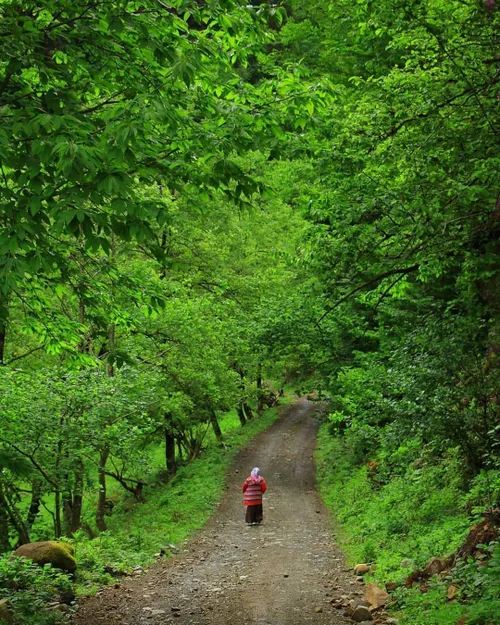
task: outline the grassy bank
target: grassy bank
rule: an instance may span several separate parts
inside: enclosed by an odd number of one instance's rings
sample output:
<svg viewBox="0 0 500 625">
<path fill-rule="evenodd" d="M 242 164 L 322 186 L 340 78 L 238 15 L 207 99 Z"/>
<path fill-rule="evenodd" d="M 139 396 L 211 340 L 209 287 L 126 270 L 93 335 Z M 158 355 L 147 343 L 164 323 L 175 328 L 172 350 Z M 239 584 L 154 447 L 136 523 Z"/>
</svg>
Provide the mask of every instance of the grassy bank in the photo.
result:
<svg viewBox="0 0 500 625">
<path fill-rule="evenodd" d="M 350 564 L 369 562 L 375 565 L 368 579 L 383 586 L 388 583 L 399 584 L 393 595 L 395 602 L 392 611 L 402 625 L 455 625 L 460 617 L 467 616 L 467 623 L 482 625 L 498 625 L 500 621 L 500 562 L 493 557 L 488 564 L 470 561 L 462 564 L 442 578 L 435 577 L 426 584 L 407 588 L 402 584 L 410 573 L 423 568 L 433 556 L 448 556 L 462 544 L 474 519 L 474 511 L 479 511 L 482 497 L 481 476 L 465 489 L 457 454 L 452 451 L 439 461 L 412 447 L 400 447 L 390 458 L 359 465 L 353 461 L 348 442 L 344 438 L 331 436 L 326 423 L 320 430 L 317 460 L 319 489 L 325 502 L 336 518 L 336 532 Z M 447 600 L 447 591 L 452 584 L 457 587 L 457 595 L 454 601 Z"/>
</svg>

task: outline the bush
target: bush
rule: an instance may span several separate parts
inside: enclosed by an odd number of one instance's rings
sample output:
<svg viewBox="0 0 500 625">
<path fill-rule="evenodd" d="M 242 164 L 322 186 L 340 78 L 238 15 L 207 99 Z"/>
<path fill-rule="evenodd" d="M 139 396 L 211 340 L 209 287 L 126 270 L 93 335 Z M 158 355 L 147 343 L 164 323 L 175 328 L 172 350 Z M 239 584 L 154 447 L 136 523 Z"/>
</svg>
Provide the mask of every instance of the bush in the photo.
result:
<svg viewBox="0 0 500 625">
<path fill-rule="evenodd" d="M 6 554 L 0 557 L 0 599 L 8 599 L 15 623 L 29 623 L 29 625 L 54 625 L 68 622 L 68 617 L 57 610 L 47 610 L 47 604 L 55 599 L 59 592 L 70 591 L 72 587 L 70 576 L 55 569 L 48 565 L 41 567 L 23 558 L 10 559 Z"/>
</svg>

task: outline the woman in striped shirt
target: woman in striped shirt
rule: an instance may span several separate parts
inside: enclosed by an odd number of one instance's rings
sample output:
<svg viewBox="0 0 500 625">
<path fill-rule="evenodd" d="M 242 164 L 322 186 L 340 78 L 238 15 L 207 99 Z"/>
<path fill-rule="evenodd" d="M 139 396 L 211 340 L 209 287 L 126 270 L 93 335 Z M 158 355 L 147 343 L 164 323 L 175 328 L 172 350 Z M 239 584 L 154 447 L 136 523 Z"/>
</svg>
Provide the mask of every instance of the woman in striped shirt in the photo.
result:
<svg viewBox="0 0 500 625">
<path fill-rule="evenodd" d="M 251 474 L 244 482 L 242 488 L 244 495 L 244 504 L 246 507 L 246 513 L 245 520 L 248 525 L 260 524 L 263 519 L 262 495 L 267 491 L 267 485 L 264 479 L 260 474 L 260 469 L 256 467 L 252 469 Z"/>
</svg>

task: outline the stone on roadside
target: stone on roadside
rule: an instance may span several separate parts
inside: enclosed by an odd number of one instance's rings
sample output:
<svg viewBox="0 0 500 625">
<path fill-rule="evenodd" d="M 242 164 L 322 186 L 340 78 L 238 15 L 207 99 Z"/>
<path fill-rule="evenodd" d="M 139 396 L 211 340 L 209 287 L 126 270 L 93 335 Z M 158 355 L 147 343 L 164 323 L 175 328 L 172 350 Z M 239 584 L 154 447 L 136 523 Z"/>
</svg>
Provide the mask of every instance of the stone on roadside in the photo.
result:
<svg viewBox="0 0 500 625">
<path fill-rule="evenodd" d="M 367 607 L 363 606 L 357 606 L 351 616 L 354 621 L 360 623 L 364 621 L 369 621 L 369 622 L 373 621 L 373 615 Z"/>
<path fill-rule="evenodd" d="M 381 607 L 385 605 L 389 599 L 389 594 L 384 590 L 378 586 L 374 583 L 368 583 L 365 589 L 364 598 L 372 607 L 376 609 Z"/>
<path fill-rule="evenodd" d="M 450 585 L 447 590 L 447 599 L 450 601 L 454 600 L 457 594 L 458 590 L 458 588 L 454 585 Z"/>
<path fill-rule="evenodd" d="M 446 560 L 442 558 L 434 557 L 429 561 L 423 572 L 428 576 L 431 577 L 449 568 Z"/>
<path fill-rule="evenodd" d="M 370 571 L 370 566 L 367 564 L 357 564 L 354 568 L 354 572 L 356 576 L 364 575 Z"/>
</svg>

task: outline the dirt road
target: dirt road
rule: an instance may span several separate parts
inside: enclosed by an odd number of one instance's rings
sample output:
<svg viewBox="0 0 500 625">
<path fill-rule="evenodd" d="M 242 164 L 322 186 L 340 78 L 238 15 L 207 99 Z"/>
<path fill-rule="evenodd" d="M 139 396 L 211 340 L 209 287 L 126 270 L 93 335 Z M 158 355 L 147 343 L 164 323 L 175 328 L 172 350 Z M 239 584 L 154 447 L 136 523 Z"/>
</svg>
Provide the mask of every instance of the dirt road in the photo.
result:
<svg viewBox="0 0 500 625">
<path fill-rule="evenodd" d="M 316 406 L 304 398 L 286 410 L 278 422 L 257 437 L 235 459 L 229 477 L 226 497 L 208 525 L 188 543 L 182 553 L 165 562 L 159 562 L 141 577 L 128 579 L 117 588 L 109 588 L 100 595 L 83 602 L 75 619 L 75 625 L 161 625 L 173 622 L 182 625 L 343 625 L 349 622 L 329 604 L 332 598 L 344 594 L 354 595 L 359 592 L 351 574 L 345 571 L 342 557 L 331 538 L 331 527 L 328 516 L 315 491 L 313 454 L 318 423 L 312 416 Z M 249 527 L 244 524 L 241 485 L 253 466 L 258 466 L 269 485 L 264 500 L 264 521 L 262 525 Z"/>
</svg>

